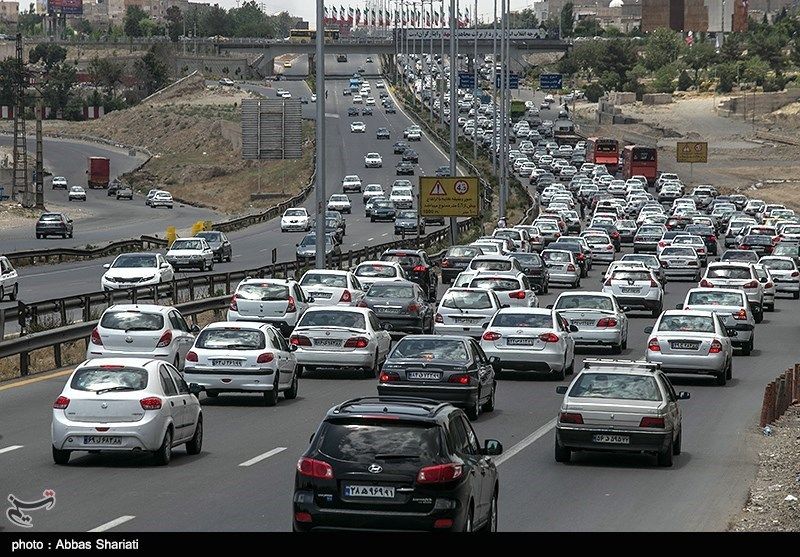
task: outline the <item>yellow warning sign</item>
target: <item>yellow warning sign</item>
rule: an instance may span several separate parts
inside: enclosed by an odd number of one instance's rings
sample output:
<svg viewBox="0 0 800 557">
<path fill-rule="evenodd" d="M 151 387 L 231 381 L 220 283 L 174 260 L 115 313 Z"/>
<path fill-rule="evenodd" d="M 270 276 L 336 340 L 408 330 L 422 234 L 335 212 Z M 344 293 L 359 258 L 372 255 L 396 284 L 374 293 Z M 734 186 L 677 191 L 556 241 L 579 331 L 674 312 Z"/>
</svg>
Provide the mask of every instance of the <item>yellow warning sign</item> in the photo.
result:
<svg viewBox="0 0 800 557">
<path fill-rule="evenodd" d="M 477 177 L 419 177 L 420 203 L 420 215 L 425 216 L 462 217 L 479 216 L 479 182 Z"/>
<path fill-rule="evenodd" d="M 708 163 L 708 142 L 677 142 L 676 153 L 676 162 L 683 163 Z"/>
</svg>

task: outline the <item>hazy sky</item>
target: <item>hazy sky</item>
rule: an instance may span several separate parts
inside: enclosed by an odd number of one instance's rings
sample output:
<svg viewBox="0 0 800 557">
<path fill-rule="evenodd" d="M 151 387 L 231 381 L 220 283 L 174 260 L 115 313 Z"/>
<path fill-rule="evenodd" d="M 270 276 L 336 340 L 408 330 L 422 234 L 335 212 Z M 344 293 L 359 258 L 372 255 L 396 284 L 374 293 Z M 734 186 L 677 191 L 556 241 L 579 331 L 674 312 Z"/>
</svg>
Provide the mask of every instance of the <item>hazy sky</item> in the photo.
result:
<svg viewBox="0 0 800 557">
<path fill-rule="evenodd" d="M 266 6 L 268 12 L 287 11 L 294 15 L 298 15 L 311 22 L 315 21 L 316 13 L 316 0 L 261 0 Z M 485 18 L 491 17 L 494 7 L 494 0 L 478 0 L 478 13 Z M 341 0 L 326 0 L 326 5 L 352 7 L 362 7 L 366 5 L 366 0 L 351 1 Z M 532 5 L 534 0 L 511 0 L 511 8 L 515 11 Z M 236 7 L 236 0 L 205 0 L 213 3 L 218 2 L 220 6 L 227 8 Z M 459 0 L 462 11 L 468 5 L 471 12 L 474 5 L 474 0 Z M 439 1 L 435 0 L 434 6 L 439 6 Z M 445 4 L 449 5 L 449 1 Z"/>
</svg>

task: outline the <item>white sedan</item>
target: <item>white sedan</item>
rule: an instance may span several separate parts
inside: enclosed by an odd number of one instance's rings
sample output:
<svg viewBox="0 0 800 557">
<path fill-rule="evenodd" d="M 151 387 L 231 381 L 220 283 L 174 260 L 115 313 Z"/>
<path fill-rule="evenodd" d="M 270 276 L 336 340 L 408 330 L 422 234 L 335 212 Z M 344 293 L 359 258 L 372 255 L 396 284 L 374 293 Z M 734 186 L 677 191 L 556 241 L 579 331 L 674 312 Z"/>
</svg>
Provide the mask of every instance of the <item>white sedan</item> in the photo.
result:
<svg viewBox="0 0 800 557">
<path fill-rule="evenodd" d="M 311 218 L 306 208 L 289 208 L 283 213 L 281 220 L 281 232 L 300 231 L 308 232 L 311 228 Z"/>
<path fill-rule="evenodd" d="M 351 133 L 365 133 L 366 129 L 366 126 L 364 122 L 359 121 L 355 121 L 351 123 L 350 128 Z"/>
<path fill-rule="evenodd" d="M 374 283 L 378 281 L 403 281 L 407 280 L 405 273 L 399 263 L 384 261 L 366 261 L 359 264 L 354 271 L 355 275 L 366 290 Z"/>
<path fill-rule="evenodd" d="M 347 195 L 343 194 L 334 194 L 330 196 L 327 206 L 327 210 L 332 211 L 338 211 L 341 213 L 351 213 L 351 203 Z"/>
<path fill-rule="evenodd" d="M 86 201 L 87 197 L 85 189 L 81 186 L 72 186 L 69 191 L 68 196 L 68 201 Z"/>
<path fill-rule="evenodd" d="M 118 255 L 112 263 L 102 265 L 106 270 L 101 279 L 101 290 L 108 291 L 154 285 L 172 281 L 174 277 L 173 267 L 167 262 L 163 255 L 155 253 L 127 253 Z"/>
<path fill-rule="evenodd" d="M 364 159 L 365 167 L 368 168 L 382 168 L 382 158 L 380 154 L 375 152 L 371 152 L 366 155 Z"/>
<path fill-rule="evenodd" d="M 343 270 L 309 270 L 303 276 L 299 282 L 307 298 L 312 300 L 312 307 L 332 305 L 349 306 L 356 306 L 365 296 L 365 289 L 352 272 Z"/>
</svg>

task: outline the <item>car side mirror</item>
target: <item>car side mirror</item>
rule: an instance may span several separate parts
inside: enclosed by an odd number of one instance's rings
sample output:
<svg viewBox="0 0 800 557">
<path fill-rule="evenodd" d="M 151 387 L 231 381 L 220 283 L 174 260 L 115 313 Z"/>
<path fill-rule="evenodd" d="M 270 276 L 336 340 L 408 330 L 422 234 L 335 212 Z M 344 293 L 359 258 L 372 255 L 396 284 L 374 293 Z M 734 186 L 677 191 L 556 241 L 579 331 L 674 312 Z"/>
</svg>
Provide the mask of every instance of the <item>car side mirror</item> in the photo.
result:
<svg viewBox="0 0 800 557">
<path fill-rule="evenodd" d="M 559 385 L 557 386 L 556 387 L 556 393 L 561 395 L 565 395 L 567 393 L 568 387 L 569 386 L 563 385 Z"/>
<path fill-rule="evenodd" d="M 298 348 L 298 346 L 293 344 L 289 344 L 289 351 L 291 352 L 295 352 Z"/>
<path fill-rule="evenodd" d="M 501 443 L 497 440 L 493 439 L 486 439 L 482 450 L 482 454 L 488 456 L 497 456 L 503 453 L 503 447 Z"/>
<path fill-rule="evenodd" d="M 162 262 L 160 266 L 161 268 L 165 269 L 169 267 L 170 266 L 168 262 Z"/>
<path fill-rule="evenodd" d="M 200 328 L 197 324 L 193 324 L 190 328 L 189 331 L 196 334 L 199 333 L 201 329 Z"/>
<path fill-rule="evenodd" d="M 509 308 L 512 307 L 508 304 L 501 304 L 501 308 Z"/>
<path fill-rule="evenodd" d="M 110 263 L 105 263 L 107 264 L 103 264 L 103 268 L 105 269 L 109 269 L 111 265 Z"/>
<path fill-rule="evenodd" d="M 687 400 L 691 398 L 691 394 L 689 392 L 685 391 L 679 391 L 677 394 L 677 399 L 680 400 Z"/>
<path fill-rule="evenodd" d="M 569 332 L 571 333 L 575 333 L 579 332 L 579 328 L 575 325 L 574 324 L 570 324 L 569 327 Z"/>
<path fill-rule="evenodd" d="M 200 385 L 196 383 L 190 383 L 189 385 L 189 389 L 190 393 L 196 396 L 200 394 L 201 392 L 205 391 L 205 387 Z"/>
<path fill-rule="evenodd" d="M 553 309 L 554 305 L 552 304 L 550 304 L 546 306 L 546 309 Z"/>
<path fill-rule="evenodd" d="M 648 326 L 644 328 L 644 332 L 648 334 L 650 334 L 653 332 L 654 328 L 653 326 Z"/>
<path fill-rule="evenodd" d="M 769 280 L 765 277 L 762 277 L 760 280 L 761 283 L 767 283 L 768 281 Z"/>
<path fill-rule="evenodd" d="M 307 297 L 307 302 L 309 303 L 313 303 L 315 302 L 315 298 L 313 297 L 309 297 L 308 299 Z"/>
</svg>

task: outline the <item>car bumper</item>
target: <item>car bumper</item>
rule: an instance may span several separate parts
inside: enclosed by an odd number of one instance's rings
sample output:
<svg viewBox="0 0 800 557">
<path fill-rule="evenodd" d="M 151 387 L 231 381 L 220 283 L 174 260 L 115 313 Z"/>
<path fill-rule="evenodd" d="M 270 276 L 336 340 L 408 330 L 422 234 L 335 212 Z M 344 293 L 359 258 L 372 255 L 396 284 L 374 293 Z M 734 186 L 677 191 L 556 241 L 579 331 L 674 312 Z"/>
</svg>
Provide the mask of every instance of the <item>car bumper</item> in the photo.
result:
<svg viewBox="0 0 800 557">
<path fill-rule="evenodd" d="M 51 434 L 52 444 L 55 448 L 63 450 L 76 450 L 87 451 L 91 450 L 116 451 L 132 451 L 136 450 L 151 451 L 157 450 L 162 443 L 167 424 L 167 418 L 159 412 L 154 412 L 150 418 L 146 412 L 144 417 L 141 421 L 112 423 L 104 422 L 76 422 L 68 419 L 63 411 L 54 411 L 51 426 Z M 121 438 L 121 444 L 87 444 L 84 437 L 95 436 Z"/>
<path fill-rule="evenodd" d="M 615 254 L 614 249 L 610 251 L 604 251 L 592 252 L 592 256 L 593 262 L 609 263 L 613 262 L 615 258 Z"/>
<path fill-rule="evenodd" d="M 284 318 L 278 319 L 256 316 L 258 315 L 243 315 L 235 311 L 228 310 L 227 315 L 227 321 L 246 321 L 266 323 L 278 328 L 284 336 L 288 336 L 294 328 L 298 319 L 296 315 L 288 314 Z"/>
<path fill-rule="evenodd" d="M 800 292 L 800 282 L 794 281 L 787 282 L 775 280 L 774 282 L 776 290 L 776 292 L 787 292 L 791 293 L 796 292 Z"/>
<path fill-rule="evenodd" d="M 281 223 L 281 229 L 285 231 L 305 231 L 309 229 L 310 225 L 307 223 Z"/>
<path fill-rule="evenodd" d="M 387 330 L 392 331 L 420 331 L 424 325 L 423 319 L 419 317 L 406 317 L 391 315 L 376 314 L 380 322 L 387 325 Z"/>
<path fill-rule="evenodd" d="M 130 283 L 118 282 L 111 282 L 101 279 L 101 287 L 104 291 L 121 290 L 132 288 L 137 288 L 142 287 L 153 286 L 159 284 L 158 280 L 154 280 L 143 282 Z"/>
<path fill-rule="evenodd" d="M 469 387 L 441 385 L 420 385 L 409 383 L 379 383 L 377 388 L 379 396 L 408 396 L 413 397 L 426 398 L 449 403 L 458 406 L 468 406 L 474 404 L 478 397 L 478 386 L 472 386 Z"/>
<path fill-rule="evenodd" d="M 549 278 L 550 283 L 558 283 L 575 284 L 579 279 L 579 273 L 562 273 L 550 271 Z"/>
<path fill-rule="evenodd" d="M 652 243 L 634 242 L 634 252 L 651 252 L 655 253 L 657 250 L 657 243 Z"/>
<path fill-rule="evenodd" d="M 434 326 L 434 334 L 441 335 L 462 335 L 471 336 L 475 338 L 478 338 L 482 336 L 485 330 L 485 324 L 475 325 L 444 325 L 436 323 Z M 492 319 L 488 316 L 486 319 L 486 325 Z"/>
<path fill-rule="evenodd" d="M 727 359 L 727 355 L 721 352 L 714 354 L 703 353 L 699 352 L 693 355 L 675 354 L 661 354 L 648 351 L 646 357 L 647 362 L 660 363 L 662 370 L 666 373 L 707 374 L 715 374 L 723 372 L 725 369 Z"/>
<path fill-rule="evenodd" d="M 618 345 L 622 343 L 623 335 L 622 330 L 618 329 L 596 330 L 586 330 L 582 329 L 577 332 L 571 333 L 576 345 L 596 345 L 603 346 Z"/>
<path fill-rule="evenodd" d="M 619 305 L 623 307 L 638 308 L 643 308 L 649 310 L 658 309 L 662 304 L 661 298 L 653 297 L 623 297 L 615 296 L 616 299 Z"/>
<path fill-rule="evenodd" d="M 228 370 L 216 369 L 211 373 L 187 367 L 184 370 L 184 378 L 187 383 L 197 383 L 209 391 L 224 392 L 259 392 L 270 391 L 274 389 L 275 374 L 274 370 L 253 371 L 244 375 L 240 367 Z"/>
<path fill-rule="evenodd" d="M 441 273 L 443 282 L 452 282 L 462 271 L 466 269 L 465 267 L 461 269 L 442 269 Z"/>
<path fill-rule="evenodd" d="M 539 350 L 535 351 L 531 350 L 519 349 L 508 350 L 486 345 L 483 343 L 480 343 L 488 357 L 497 357 L 500 361 L 500 369 L 505 370 L 525 371 L 534 372 L 543 372 L 548 373 L 554 371 L 559 371 L 564 369 L 565 359 L 565 353 L 559 350 Z"/>
<path fill-rule="evenodd" d="M 167 262 L 175 269 L 184 268 L 188 267 L 202 269 L 205 265 L 205 260 L 201 258 L 202 259 L 184 260 L 179 260 L 167 258 Z"/>
<path fill-rule="evenodd" d="M 368 349 L 358 349 L 350 351 L 316 350 L 310 350 L 300 347 L 295 353 L 296 359 L 298 364 L 326 368 L 370 368 L 374 363 L 375 353 L 374 348 Z"/>
<path fill-rule="evenodd" d="M 573 428 L 556 426 L 556 441 L 564 447 L 574 450 L 607 451 L 614 452 L 660 452 L 667 449 L 672 431 L 646 432 L 605 428 Z M 629 437 L 631 443 L 627 444 L 598 443 L 593 440 L 594 435 L 619 435 Z"/>
<path fill-rule="evenodd" d="M 176 353 L 168 349 L 156 349 L 148 352 L 142 351 L 139 352 L 135 351 L 120 349 L 111 349 L 107 347 L 90 344 L 86 352 L 86 359 L 99 358 L 140 358 L 155 359 L 171 363 L 173 363 Z"/>
<path fill-rule="evenodd" d="M 673 267 L 664 268 L 664 276 L 668 278 L 672 277 L 685 278 L 689 277 L 693 278 L 700 272 L 698 267 L 677 268 Z"/>
</svg>

